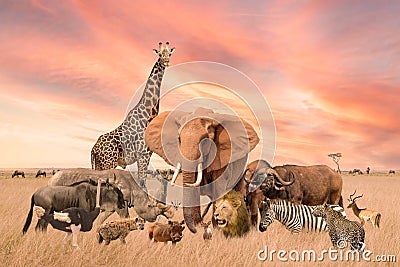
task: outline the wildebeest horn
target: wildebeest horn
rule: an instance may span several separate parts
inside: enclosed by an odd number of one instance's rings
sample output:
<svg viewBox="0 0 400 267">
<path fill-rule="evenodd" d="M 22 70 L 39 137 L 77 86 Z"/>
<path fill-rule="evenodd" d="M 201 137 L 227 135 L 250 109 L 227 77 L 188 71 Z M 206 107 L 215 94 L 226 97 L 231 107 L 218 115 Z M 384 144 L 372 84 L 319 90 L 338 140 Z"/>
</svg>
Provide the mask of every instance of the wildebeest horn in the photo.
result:
<svg viewBox="0 0 400 267">
<path fill-rule="evenodd" d="M 170 183 L 172 184 L 170 185 L 174 185 L 175 181 L 176 180 L 179 173 L 181 167 L 181 163 L 179 162 L 178 162 L 174 172 L 174 174 L 172 178 Z"/>
<path fill-rule="evenodd" d="M 188 187 L 196 187 L 200 185 L 202 180 L 202 163 L 199 163 L 198 166 L 198 170 L 197 179 L 195 183 L 191 184 L 186 183 L 184 184 Z"/>
<path fill-rule="evenodd" d="M 278 181 L 281 185 L 286 186 L 293 184 L 295 180 L 295 177 L 292 171 L 290 171 L 289 175 L 291 175 L 289 176 L 293 178 L 291 179 L 287 182 L 282 179 L 276 171 L 272 168 L 270 168 L 267 173 L 269 174 L 273 174 L 277 179 L 277 183 Z"/>
</svg>

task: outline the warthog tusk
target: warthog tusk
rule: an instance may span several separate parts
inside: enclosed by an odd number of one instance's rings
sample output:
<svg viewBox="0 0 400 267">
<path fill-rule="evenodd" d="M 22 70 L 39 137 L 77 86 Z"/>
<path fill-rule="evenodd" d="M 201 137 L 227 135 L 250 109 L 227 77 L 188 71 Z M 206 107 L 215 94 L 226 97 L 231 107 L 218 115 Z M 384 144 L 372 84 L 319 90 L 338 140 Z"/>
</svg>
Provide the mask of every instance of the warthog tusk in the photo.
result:
<svg viewBox="0 0 400 267">
<path fill-rule="evenodd" d="M 178 162 L 176 167 L 172 178 L 170 184 L 173 185 L 174 185 L 175 181 L 176 180 L 179 173 L 181 167 L 181 163 L 179 162 Z"/>
<path fill-rule="evenodd" d="M 199 186 L 202 180 L 202 163 L 199 163 L 198 166 L 198 173 L 196 182 L 192 184 L 188 184 L 186 183 L 184 184 L 188 187 L 195 187 Z"/>
</svg>

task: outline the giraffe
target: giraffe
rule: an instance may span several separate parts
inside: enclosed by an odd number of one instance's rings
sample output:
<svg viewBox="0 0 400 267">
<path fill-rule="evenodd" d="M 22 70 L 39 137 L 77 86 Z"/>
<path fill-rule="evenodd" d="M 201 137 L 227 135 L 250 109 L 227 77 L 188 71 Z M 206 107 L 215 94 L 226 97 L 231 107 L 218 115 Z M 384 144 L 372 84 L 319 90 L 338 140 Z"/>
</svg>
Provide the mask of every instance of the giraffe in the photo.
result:
<svg viewBox="0 0 400 267">
<path fill-rule="evenodd" d="M 145 129 L 151 120 L 158 115 L 159 107 L 160 88 L 165 69 L 169 64 L 170 57 L 176 48 L 169 48 L 169 41 L 164 47 L 160 41 L 158 50 L 153 48 L 154 53 L 158 55 L 159 57 L 150 74 L 147 81 L 141 98 L 137 104 L 128 114 L 122 123 L 115 129 L 100 136 L 91 151 L 91 159 L 92 169 L 101 170 L 112 169 L 119 166 L 125 169 L 127 165 L 137 162 L 139 182 L 144 187 L 144 180 L 146 176 L 146 172 L 152 152 L 146 146 L 144 140 L 144 133 Z"/>
</svg>

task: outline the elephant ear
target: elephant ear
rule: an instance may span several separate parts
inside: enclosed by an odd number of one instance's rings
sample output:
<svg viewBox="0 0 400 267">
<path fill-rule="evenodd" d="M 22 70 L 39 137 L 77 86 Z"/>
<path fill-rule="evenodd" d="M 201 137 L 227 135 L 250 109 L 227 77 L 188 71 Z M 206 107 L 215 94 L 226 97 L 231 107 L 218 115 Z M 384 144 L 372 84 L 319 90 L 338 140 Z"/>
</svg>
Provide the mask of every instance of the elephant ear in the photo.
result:
<svg viewBox="0 0 400 267">
<path fill-rule="evenodd" d="M 169 164 L 175 167 L 179 160 L 178 154 L 179 152 L 179 138 L 178 131 L 180 127 L 180 123 L 174 118 L 179 117 L 183 117 L 188 113 L 179 111 L 169 111 L 161 113 L 152 120 L 146 128 L 144 137 L 146 145 L 149 149 L 157 154 L 165 160 Z"/>
<path fill-rule="evenodd" d="M 217 150 L 216 155 L 213 161 L 207 169 L 209 171 L 219 170 L 228 165 L 229 163 L 234 162 L 247 156 L 249 152 L 255 148 L 259 141 L 259 137 L 253 127 L 246 121 L 235 116 L 224 114 L 216 114 L 215 117 L 218 122 L 215 131 L 215 139 L 214 141 L 218 149 Z"/>
</svg>

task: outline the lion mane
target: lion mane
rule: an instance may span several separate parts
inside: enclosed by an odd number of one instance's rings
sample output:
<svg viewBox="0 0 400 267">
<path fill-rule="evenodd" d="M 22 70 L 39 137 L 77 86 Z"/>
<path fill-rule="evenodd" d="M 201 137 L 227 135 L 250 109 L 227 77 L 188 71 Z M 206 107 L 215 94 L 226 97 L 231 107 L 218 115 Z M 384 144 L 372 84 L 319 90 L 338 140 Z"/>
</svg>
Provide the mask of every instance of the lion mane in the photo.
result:
<svg viewBox="0 0 400 267">
<path fill-rule="evenodd" d="M 231 215 L 229 218 L 224 218 L 227 222 L 225 227 L 220 228 L 223 233 L 225 237 L 242 237 L 250 231 L 250 220 L 248 211 L 247 211 L 245 202 L 243 196 L 239 192 L 232 190 L 216 201 L 217 207 L 215 211 L 219 210 L 218 206 L 224 203 L 228 202 L 230 204 L 226 206 L 230 209 Z M 220 214 L 217 215 L 221 218 Z"/>
</svg>

